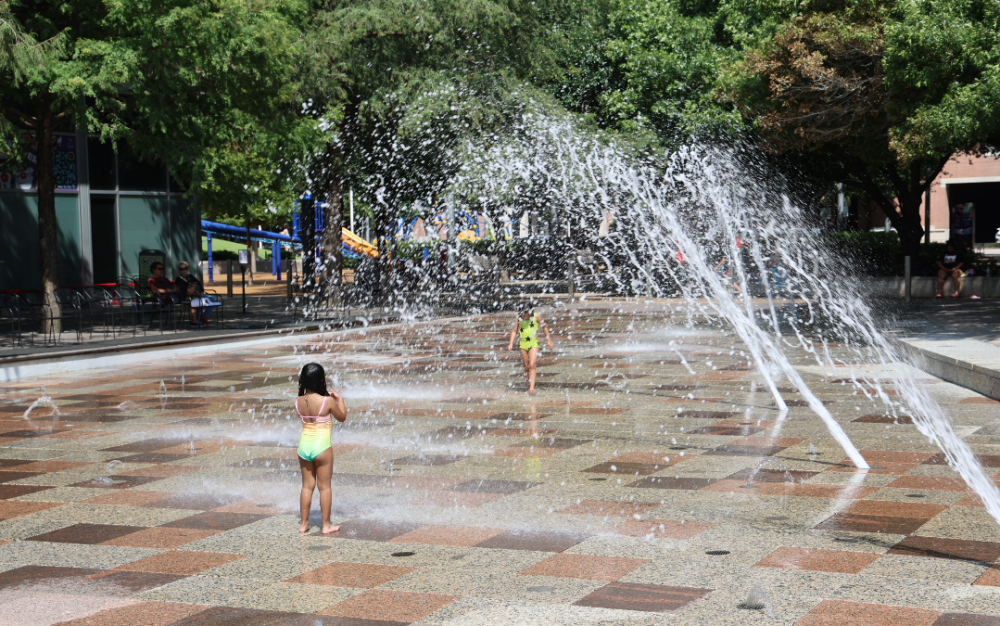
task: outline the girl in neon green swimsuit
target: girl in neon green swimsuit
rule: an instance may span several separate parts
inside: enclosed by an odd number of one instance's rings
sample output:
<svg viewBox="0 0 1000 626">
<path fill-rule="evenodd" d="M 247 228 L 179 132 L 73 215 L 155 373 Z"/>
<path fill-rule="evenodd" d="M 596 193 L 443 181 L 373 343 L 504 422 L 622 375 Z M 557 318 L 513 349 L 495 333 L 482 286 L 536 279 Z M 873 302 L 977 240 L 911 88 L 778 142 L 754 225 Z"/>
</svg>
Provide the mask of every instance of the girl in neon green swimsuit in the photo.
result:
<svg viewBox="0 0 1000 626">
<path fill-rule="evenodd" d="M 515 340 L 520 337 L 519 345 L 522 360 L 528 380 L 529 387 L 527 393 L 532 396 L 536 394 L 535 386 L 536 382 L 536 366 L 540 348 L 537 332 L 540 328 L 545 332 L 547 349 L 554 349 L 550 334 L 547 326 L 538 314 L 531 309 L 520 312 L 511 334 L 508 350 L 513 352 Z"/>
<path fill-rule="evenodd" d="M 302 488 L 300 496 L 301 534 L 309 531 L 309 516 L 313 492 L 318 486 L 322 516 L 322 534 L 337 532 L 340 527 L 330 525 L 332 498 L 331 480 L 333 463 L 332 444 L 332 418 L 342 423 L 346 418 L 347 412 L 343 397 L 332 391 L 327 392 L 325 371 L 321 365 L 312 362 L 303 367 L 299 380 L 299 395 L 294 405 L 303 425 L 298 450 L 299 463 L 302 471 Z"/>
</svg>

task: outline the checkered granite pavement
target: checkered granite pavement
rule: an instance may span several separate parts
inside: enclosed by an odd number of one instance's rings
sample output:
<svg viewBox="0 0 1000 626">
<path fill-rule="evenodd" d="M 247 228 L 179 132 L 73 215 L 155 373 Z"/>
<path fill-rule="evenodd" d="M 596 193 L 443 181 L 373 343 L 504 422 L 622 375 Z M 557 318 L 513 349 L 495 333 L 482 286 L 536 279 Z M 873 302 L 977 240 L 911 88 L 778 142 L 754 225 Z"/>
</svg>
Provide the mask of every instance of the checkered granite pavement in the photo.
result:
<svg viewBox="0 0 1000 626">
<path fill-rule="evenodd" d="M 1000 625 L 1000 527 L 907 417 L 887 418 L 879 405 L 847 382 L 848 371 L 832 374 L 790 348 L 794 366 L 849 434 L 874 469 L 858 471 L 792 387 L 779 389 L 790 408 L 781 414 L 733 335 L 683 315 L 592 303 L 548 312 L 558 350 L 540 358 L 539 395 L 527 397 L 517 355 L 506 352 L 511 315 L 360 329 L 282 344 L 221 349 L 216 355 L 27 380 L 0 387 L 0 624 L 195 626 L 212 625 L 370 626 L 498 624 L 595 624 Z M 334 520 L 342 529 L 330 538 L 315 532 L 297 533 L 299 471 L 295 453 L 300 426 L 292 408 L 297 370 L 307 361 L 322 362 L 350 407 L 348 422 L 334 427 Z M 1000 468 L 996 402 L 918 373 L 991 474 Z M 748 594 L 759 587 L 767 599 L 764 609 L 743 608 Z"/>
</svg>

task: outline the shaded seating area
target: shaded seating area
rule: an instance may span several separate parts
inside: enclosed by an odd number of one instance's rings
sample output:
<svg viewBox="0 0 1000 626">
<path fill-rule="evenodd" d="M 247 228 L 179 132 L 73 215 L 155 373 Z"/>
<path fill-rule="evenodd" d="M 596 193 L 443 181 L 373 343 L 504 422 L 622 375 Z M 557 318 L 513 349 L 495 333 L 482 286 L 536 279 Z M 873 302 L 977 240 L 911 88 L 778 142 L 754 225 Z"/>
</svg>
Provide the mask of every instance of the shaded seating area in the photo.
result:
<svg viewBox="0 0 1000 626">
<path fill-rule="evenodd" d="M 59 287 L 53 300 L 41 290 L 12 290 L 0 291 L 0 347 L 22 347 L 26 345 L 56 345 L 65 340 L 65 332 L 70 331 L 77 342 L 82 341 L 85 334 L 92 339 L 95 333 L 101 333 L 105 339 L 128 335 L 135 336 L 157 330 L 162 334 L 167 331 L 193 330 L 188 321 L 192 304 L 198 309 L 201 302 L 188 297 L 167 300 L 154 296 L 147 284 L 138 277 L 123 277 L 112 283 Z M 216 295 L 212 307 L 219 322 L 224 320 L 224 303 Z M 55 322 L 59 322 L 63 333 L 54 333 Z M 206 294 L 215 296 L 215 292 L 206 289 Z"/>
</svg>

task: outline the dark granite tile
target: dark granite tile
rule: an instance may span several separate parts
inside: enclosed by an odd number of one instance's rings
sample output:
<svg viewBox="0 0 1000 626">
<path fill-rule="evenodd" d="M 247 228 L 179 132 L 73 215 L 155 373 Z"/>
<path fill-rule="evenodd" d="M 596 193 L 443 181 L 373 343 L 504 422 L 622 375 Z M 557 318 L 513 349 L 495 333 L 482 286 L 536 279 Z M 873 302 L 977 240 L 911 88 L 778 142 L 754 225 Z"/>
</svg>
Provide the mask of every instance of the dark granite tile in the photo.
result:
<svg viewBox="0 0 1000 626">
<path fill-rule="evenodd" d="M 411 622 L 405 622 L 382 620 L 374 620 L 348 617 L 316 615 L 304 615 L 297 618 L 289 618 L 281 621 L 280 626 L 407 626 Z"/>
<path fill-rule="evenodd" d="M 490 415 L 485 419 L 491 420 L 504 421 L 525 421 L 545 419 L 551 415 L 546 413 L 525 413 L 509 412 L 507 413 L 498 413 Z"/>
<path fill-rule="evenodd" d="M 565 438 L 561 438 L 549 436 L 543 436 L 538 439 L 518 444 L 514 447 L 531 447 L 553 449 L 570 449 L 587 443 L 591 443 L 591 440 L 584 440 Z"/>
<path fill-rule="evenodd" d="M 808 401 L 804 400 L 787 400 L 786 398 L 785 403 L 787 407 L 806 407 L 810 406 Z M 835 403 L 835 401 L 829 400 L 824 400 L 826 401 L 821 401 L 824 406 L 826 406 Z M 777 405 L 772 404 L 773 407 Z"/>
<path fill-rule="evenodd" d="M 607 387 L 605 381 L 596 381 L 592 383 L 562 382 L 536 381 L 536 389 L 570 389 L 590 391 L 600 388 L 605 390 Z M 539 367 L 545 367 L 540 364 Z"/>
<path fill-rule="evenodd" d="M 470 437 L 487 435 L 490 431 L 486 427 L 478 425 L 472 425 L 470 426 L 451 426 L 442 428 L 428 433 L 427 437 L 434 440 L 461 439 L 471 438 Z"/>
<path fill-rule="evenodd" d="M 707 596 L 713 589 L 682 587 L 614 582 L 607 585 L 573 603 L 574 605 L 612 609 L 656 612 L 677 611 L 698 600 Z"/>
<path fill-rule="evenodd" d="M 120 474 L 107 477 L 101 477 L 69 485 L 75 487 L 113 489 L 126 489 L 141 485 L 152 483 L 164 479 L 161 477 L 156 477 L 125 475 Z M 108 477 L 110 481 L 103 480 Z"/>
<path fill-rule="evenodd" d="M 377 520 L 359 519 L 341 523 L 341 530 L 332 536 L 339 538 L 385 542 L 418 529 L 425 525 L 420 523 L 410 522 L 389 522 Z"/>
<path fill-rule="evenodd" d="M 187 577 L 183 575 L 128 571 L 110 571 L 90 576 L 90 580 L 97 580 L 127 589 L 130 593 L 138 593 L 148 591 Z"/>
<path fill-rule="evenodd" d="M 193 455 L 187 454 L 169 454 L 150 452 L 119 457 L 116 458 L 124 463 L 154 463 L 152 464 L 165 463 L 189 458 Z"/>
<path fill-rule="evenodd" d="M 49 486 L 21 485 L 4 485 L 0 484 L 0 500 L 5 500 L 43 491 L 54 488 Z"/>
<path fill-rule="evenodd" d="M 166 528 L 186 528 L 208 530 L 228 530 L 249 524 L 270 516 L 267 515 L 233 513 L 211 512 L 205 512 L 161 525 Z"/>
<path fill-rule="evenodd" d="M 223 607 L 213 607 L 200 612 L 175 622 L 170 626 L 274 626 L 286 624 L 286 620 L 296 619 L 304 617 L 300 614 L 294 613 Z"/>
<path fill-rule="evenodd" d="M 938 617 L 932 626 L 1000 626 L 1000 617 L 976 614 L 962 613 L 944 613 Z"/>
<path fill-rule="evenodd" d="M 143 505 L 150 508 L 160 508 L 185 509 L 206 511 L 244 500 L 245 498 L 240 496 L 220 494 L 198 494 L 186 493 L 172 496 Z"/>
<path fill-rule="evenodd" d="M 747 468 L 729 476 L 728 479 L 742 480 L 746 480 L 753 476 L 753 482 L 758 483 L 797 483 L 804 482 L 821 472 L 790 470 L 783 471 L 779 470 L 763 469 L 756 471 L 750 468 Z"/>
<path fill-rule="evenodd" d="M 659 477 L 651 476 L 630 484 L 626 486 L 637 488 L 667 489 L 690 490 L 697 490 L 717 482 L 719 479 L 688 477 Z"/>
<path fill-rule="evenodd" d="M 913 533 L 929 520 L 920 518 L 896 517 L 850 514 L 837 514 L 814 527 L 820 530 L 848 531 L 870 533 L 902 534 L 907 535 Z"/>
<path fill-rule="evenodd" d="M 0 573 L 0 590 L 18 586 L 24 584 L 63 578 L 84 577 L 99 573 L 103 570 L 92 569 L 42 566 L 26 566 Z"/>
<path fill-rule="evenodd" d="M 127 413 L 111 412 L 106 410 L 92 411 L 87 411 L 72 413 L 69 417 L 73 422 L 96 423 L 117 423 L 137 418 L 139 416 Z"/>
<path fill-rule="evenodd" d="M 706 388 L 706 385 L 689 385 L 667 384 L 661 384 L 657 385 L 651 385 L 651 389 L 655 390 L 674 391 L 691 391 Z"/>
<path fill-rule="evenodd" d="M 760 446 L 738 445 L 725 445 L 705 452 L 706 455 L 743 456 L 762 456 L 760 457 L 772 456 L 784 450 L 784 446 Z"/>
<path fill-rule="evenodd" d="M 765 429 L 751 426 L 708 426 L 689 431 L 688 434 L 727 436 L 750 436 Z"/>
<path fill-rule="evenodd" d="M 575 408 L 571 408 L 569 412 L 574 415 L 619 415 L 632 410 L 629 408 L 619 408 L 597 407 L 577 407 Z"/>
<path fill-rule="evenodd" d="M 93 545 L 116 539 L 125 535 L 144 530 L 145 527 L 96 524 L 82 523 L 34 536 L 27 539 L 29 541 L 40 541 L 85 544 Z"/>
<path fill-rule="evenodd" d="M 299 466 L 297 460 L 293 459 L 282 459 L 271 457 L 258 457 L 232 464 L 228 467 L 241 468 L 253 468 L 267 470 L 294 472 L 292 471 L 298 471 Z"/>
<path fill-rule="evenodd" d="M 984 467 L 991 468 L 1000 468 L 1000 455 L 977 455 L 977 459 Z M 945 455 L 942 453 L 937 453 L 922 462 L 922 464 L 929 465 L 947 465 L 947 461 Z"/>
<path fill-rule="evenodd" d="M 40 475 L 42 472 L 5 471 L 0 471 L 0 483 L 7 483 Z"/>
<path fill-rule="evenodd" d="M 497 535 L 475 545 L 474 547 L 500 549 L 548 552 L 559 553 L 585 540 L 590 536 L 576 533 L 563 532 L 524 531 L 511 530 Z"/>
<path fill-rule="evenodd" d="M 527 490 L 539 484 L 535 482 L 480 479 L 474 479 L 458 484 L 451 488 L 452 491 L 458 491 L 484 493 L 507 494 L 512 494 Z"/>
<path fill-rule="evenodd" d="M 1000 543 L 938 538 L 934 537 L 910 536 L 898 543 L 889 550 L 888 554 L 931 557 L 949 559 L 991 563 L 1000 558 Z"/>
<path fill-rule="evenodd" d="M 143 453 L 150 452 L 178 445 L 184 442 L 179 438 L 156 438 L 102 449 L 101 451 L 112 452 L 122 452 Z"/>
<path fill-rule="evenodd" d="M 68 428 L 41 428 L 37 429 L 12 431 L 1 434 L 5 438 L 32 438 L 45 436 L 65 432 Z"/>
<path fill-rule="evenodd" d="M 392 460 L 394 464 L 401 465 L 426 466 L 441 466 L 453 464 L 468 457 L 457 455 L 413 455 Z"/>
<path fill-rule="evenodd" d="M 20 465 L 23 465 L 34 462 L 18 459 L 0 459 L 0 470 L 5 470 L 16 467 Z M 0 437 L 4 436 L 0 433 Z"/>
<path fill-rule="evenodd" d="M 623 462 L 612 462 L 610 461 L 593 466 L 581 471 L 591 473 L 633 475 L 648 476 L 669 466 L 666 464 L 643 463 Z"/>
<path fill-rule="evenodd" d="M 911 425 L 913 424 L 911 416 L 902 415 L 895 418 L 891 416 L 883 415 L 865 415 L 851 421 L 858 423 L 894 424 L 907 425 Z"/>
<path fill-rule="evenodd" d="M 716 419 L 716 420 L 733 418 L 733 416 L 742 415 L 742 413 L 723 411 L 691 410 L 684 410 L 678 413 L 676 417 L 685 418 Z"/>
</svg>

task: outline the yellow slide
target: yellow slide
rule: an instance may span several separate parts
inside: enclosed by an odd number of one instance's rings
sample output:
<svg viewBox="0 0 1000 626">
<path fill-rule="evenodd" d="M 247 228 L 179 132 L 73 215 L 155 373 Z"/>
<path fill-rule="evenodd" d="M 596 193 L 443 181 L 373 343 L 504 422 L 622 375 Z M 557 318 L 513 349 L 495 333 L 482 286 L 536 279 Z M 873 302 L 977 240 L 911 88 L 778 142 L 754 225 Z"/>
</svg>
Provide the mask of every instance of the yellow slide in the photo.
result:
<svg viewBox="0 0 1000 626">
<path fill-rule="evenodd" d="M 366 241 L 345 228 L 342 228 L 342 241 L 344 246 L 357 254 L 363 255 L 369 257 L 378 257 L 378 252 L 376 246 Z"/>
</svg>

